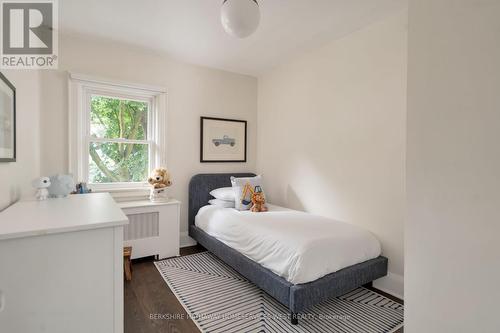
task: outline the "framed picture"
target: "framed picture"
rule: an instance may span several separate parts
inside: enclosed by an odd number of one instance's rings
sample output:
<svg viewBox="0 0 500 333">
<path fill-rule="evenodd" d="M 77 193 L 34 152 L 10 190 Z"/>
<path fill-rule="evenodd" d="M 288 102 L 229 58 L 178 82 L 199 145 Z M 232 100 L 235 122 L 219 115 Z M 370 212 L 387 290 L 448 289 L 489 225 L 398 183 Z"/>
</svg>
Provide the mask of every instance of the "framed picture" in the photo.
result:
<svg viewBox="0 0 500 333">
<path fill-rule="evenodd" d="M 247 121 L 218 118 L 201 117 L 201 131 L 200 136 L 201 140 L 200 147 L 200 162 L 246 162 Z"/>
<path fill-rule="evenodd" d="M 4 75 L 0 73 L 0 162 L 16 162 L 16 91 L 15 88 L 7 79 Z"/>
</svg>

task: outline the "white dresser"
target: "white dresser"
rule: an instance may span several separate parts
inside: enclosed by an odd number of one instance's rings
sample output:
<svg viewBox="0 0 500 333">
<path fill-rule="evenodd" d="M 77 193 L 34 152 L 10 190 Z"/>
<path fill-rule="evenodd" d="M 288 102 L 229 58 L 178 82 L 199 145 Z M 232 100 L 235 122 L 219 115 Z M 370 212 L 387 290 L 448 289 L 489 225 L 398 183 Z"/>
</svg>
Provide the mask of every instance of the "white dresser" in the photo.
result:
<svg viewBox="0 0 500 333">
<path fill-rule="evenodd" d="M 130 223 L 124 229 L 124 246 L 132 246 L 132 259 L 150 256 L 155 256 L 160 259 L 177 256 L 179 255 L 180 241 L 180 209 L 181 203 L 174 199 L 170 199 L 165 202 L 152 203 L 148 200 L 124 202 L 117 203 L 129 219 Z"/>
<path fill-rule="evenodd" d="M 128 223 L 127 218 L 108 193 L 94 193 L 44 201 L 29 201 L 16 203 L 0 214 L 0 331 L 12 333 L 36 333 L 40 332 L 61 333 L 123 333 L 123 226 Z"/>
</svg>

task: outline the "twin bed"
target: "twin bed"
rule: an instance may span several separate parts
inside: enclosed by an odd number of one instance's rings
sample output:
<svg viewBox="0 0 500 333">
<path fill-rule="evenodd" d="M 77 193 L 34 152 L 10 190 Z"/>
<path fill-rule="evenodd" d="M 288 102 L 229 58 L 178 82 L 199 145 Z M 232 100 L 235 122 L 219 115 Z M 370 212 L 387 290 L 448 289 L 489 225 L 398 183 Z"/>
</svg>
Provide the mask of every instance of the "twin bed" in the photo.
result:
<svg viewBox="0 0 500 333">
<path fill-rule="evenodd" d="M 269 211 L 264 213 L 256 213 L 207 205 L 211 198 L 210 191 L 218 188 L 231 186 L 230 177 L 252 177 L 256 175 L 245 173 L 236 174 L 201 174 L 193 176 L 189 185 L 189 235 L 199 243 L 278 301 L 290 309 L 292 324 L 297 324 L 300 313 L 317 304 L 330 298 L 337 297 L 387 274 L 387 258 L 380 256 L 380 244 L 371 233 L 355 226 L 306 213 L 271 205 Z"/>
</svg>

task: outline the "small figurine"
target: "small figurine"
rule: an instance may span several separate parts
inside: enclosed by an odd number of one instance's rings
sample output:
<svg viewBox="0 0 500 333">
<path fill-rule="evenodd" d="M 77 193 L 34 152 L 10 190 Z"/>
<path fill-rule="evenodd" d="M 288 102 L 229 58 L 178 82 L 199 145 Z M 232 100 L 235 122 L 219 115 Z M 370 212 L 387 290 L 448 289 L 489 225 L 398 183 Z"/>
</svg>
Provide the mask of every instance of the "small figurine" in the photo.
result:
<svg viewBox="0 0 500 333">
<path fill-rule="evenodd" d="M 87 183 L 83 182 L 79 182 L 81 183 L 76 184 L 76 188 L 75 189 L 71 194 L 85 194 L 90 193 L 93 191 L 87 185 Z"/>
<path fill-rule="evenodd" d="M 37 190 L 36 194 L 35 195 L 36 199 L 40 201 L 45 200 L 47 199 L 49 195 L 48 188 L 51 184 L 50 178 L 48 177 L 40 177 L 42 178 L 35 179 L 32 184 Z"/>
</svg>

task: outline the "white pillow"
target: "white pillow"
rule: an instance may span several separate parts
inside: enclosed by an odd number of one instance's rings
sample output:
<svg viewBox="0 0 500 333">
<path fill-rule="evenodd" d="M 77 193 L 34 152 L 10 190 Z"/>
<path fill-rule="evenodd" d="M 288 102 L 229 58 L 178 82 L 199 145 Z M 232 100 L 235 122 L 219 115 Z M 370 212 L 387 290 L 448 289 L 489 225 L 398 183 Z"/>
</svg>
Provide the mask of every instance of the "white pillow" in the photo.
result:
<svg viewBox="0 0 500 333">
<path fill-rule="evenodd" d="M 259 175 L 255 177 L 251 177 L 239 178 L 231 177 L 231 182 L 235 197 L 235 208 L 239 210 L 249 210 L 252 205 L 251 198 L 252 200 L 252 195 L 251 191 L 255 191 L 264 193 L 262 185 L 262 177 Z"/>
<path fill-rule="evenodd" d="M 211 199 L 210 201 L 209 199 L 209 204 L 212 205 L 225 208 L 235 208 L 235 202 L 233 201 L 227 201 L 219 199 Z"/>
<path fill-rule="evenodd" d="M 214 198 L 226 201 L 235 201 L 235 195 L 233 190 L 232 187 L 223 187 L 225 188 L 220 188 L 212 190 L 210 193 Z"/>
</svg>

